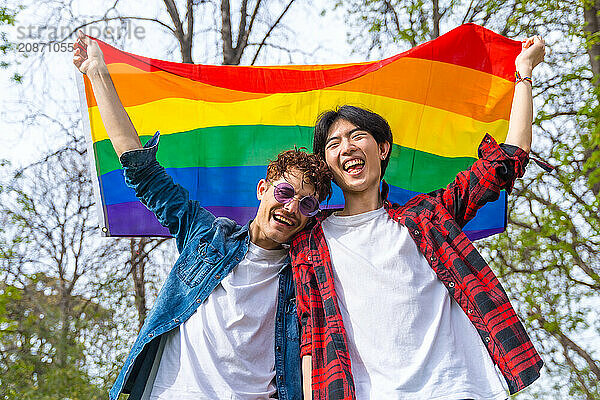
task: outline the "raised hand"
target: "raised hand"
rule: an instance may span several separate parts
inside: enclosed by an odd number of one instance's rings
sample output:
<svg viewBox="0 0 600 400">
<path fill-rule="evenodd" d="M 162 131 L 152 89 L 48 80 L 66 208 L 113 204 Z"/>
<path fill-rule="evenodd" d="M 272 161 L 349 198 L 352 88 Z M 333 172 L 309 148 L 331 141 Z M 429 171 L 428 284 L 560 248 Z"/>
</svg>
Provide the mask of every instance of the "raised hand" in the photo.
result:
<svg viewBox="0 0 600 400">
<path fill-rule="evenodd" d="M 120 100 L 99 46 L 97 42 L 84 35 L 80 30 L 73 57 L 73 64 L 89 78 L 102 120 L 109 138 L 118 156 L 126 151 L 141 148 L 142 146 L 134 127 Z"/>
<path fill-rule="evenodd" d="M 73 56 L 73 63 L 82 73 L 87 74 L 93 71 L 97 71 L 100 67 L 106 67 L 102 52 L 97 42 L 87 37 L 80 29 L 78 32 L 78 37 Z"/>
<path fill-rule="evenodd" d="M 532 135 L 533 105 L 532 94 L 532 80 L 519 79 L 515 84 L 515 87 L 510 117 L 508 133 L 505 143 L 517 146 L 527 152 L 531 149 Z M 533 69 L 544 60 L 545 52 L 545 41 L 539 36 L 533 36 L 522 42 L 522 50 L 515 60 L 515 67 L 521 78 L 531 78 Z"/>
<path fill-rule="evenodd" d="M 516 70 L 523 76 L 531 76 L 531 72 L 537 65 L 543 61 L 545 54 L 545 41 L 539 36 L 533 36 L 522 42 L 522 49 L 520 54 L 516 58 L 515 62 Z"/>
</svg>

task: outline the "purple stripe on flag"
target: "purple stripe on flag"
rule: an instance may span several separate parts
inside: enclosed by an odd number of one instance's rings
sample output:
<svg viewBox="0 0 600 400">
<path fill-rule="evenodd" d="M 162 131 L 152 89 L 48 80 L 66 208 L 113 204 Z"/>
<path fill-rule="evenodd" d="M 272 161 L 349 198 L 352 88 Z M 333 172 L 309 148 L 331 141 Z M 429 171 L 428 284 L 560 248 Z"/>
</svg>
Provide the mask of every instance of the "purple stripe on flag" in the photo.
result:
<svg viewBox="0 0 600 400">
<path fill-rule="evenodd" d="M 504 232 L 506 228 L 502 227 L 499 227 L 501 228 L 495 228 L 479 230 L 464 230 L 465 233 L 468 238 L 472 241 L 473 241 L 487 237 L 495 234 Z"/>
<path fill-rule="evenodd" d="M 171 237 L 169 231 L 159 223 L 155 215 L 139 202 L 128 202 L 116 204 L 106 206 L 106 210 L 109 233 L 110 236 L 146 236 Z"/>
<path fill-rule="evenodd" d="M 167 228 L 161 226 L 154 214 L 147 209 L 144 205 L 139 202 L 128 202 L 126 203 L 115 204 L 106 206 L 107 218 L 110 228 L 109 236 L 123 237 L 139 236 L 172 237 Z M 256 207 L 234 207 L 210 206 L 205 208 L 218 217 L 224 216 L 234 220 L 239 224 L 243 225 L 256 215 Z M 465 230 L 467 237 L 471 240 L 476 240 L 505 231 L 504 227 L 497 227 L 497 228 L 473 230 Z M 329 205 L 323 208 L 342 208 L 342 205 Z"/>
<path fill-rule="evenodd" d="M 160 224 L 154 214 L 150 211 L 140 202 L 129 202 L 125 203 L 115 204 L 106 206 L 107 219 L 110 229 L 109 236 L 124 236 L 128 237 L 135 236 L 171 237 L 172 236 L 167 229 Z M 256 215 L 256 207 L 225 207 L 215 206 L 205 208 L 218 217 L 223 216 L 233 219 L 238 223 L 243 225 Z"/>
<path fill-rule="evenodd" d="M 213 214 L 218 217 L 226 217 L 231 219 L 242 225 L 246 224 L 249 220 L 254 218 L 256 215 L 257 207 L 237 207 L 215 206 L 208 206 L 204 207 Z"/>
</svg>

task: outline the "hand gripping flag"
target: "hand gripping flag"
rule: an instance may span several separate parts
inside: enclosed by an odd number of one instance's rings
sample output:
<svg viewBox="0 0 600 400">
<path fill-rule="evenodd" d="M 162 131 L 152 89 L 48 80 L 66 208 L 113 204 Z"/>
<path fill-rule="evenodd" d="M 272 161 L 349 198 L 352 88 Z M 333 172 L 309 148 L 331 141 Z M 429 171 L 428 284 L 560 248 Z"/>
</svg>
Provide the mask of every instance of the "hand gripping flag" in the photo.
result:
<svg viewBox="0 0 600 400">
<path fill-rule="evenodd" d="M 417 193 L 424 193 L 446 186 L 458 172 L 469 167 L 476 159 L 478 145 L 487 132 L 501 143 L 506 136 L 513 92 L 514 61 L 522 45 L 474 24 L 466 24 L 436 39 L 384 60 L 352 64 L 271 66 L 266 67 L 191 65 L 152 59 L 125 52 L 98 41 L 119 96 L 144 144 L 159 130 L 161 137 L 157 158 L 177 183 L 189 190 L 190 196 L 216 215 L 230 217 L 242 224 L 254 216 L 257 208 L 256 183 L 266 175 L 266 165 L 281 151 L 297 146 L 312 149 L 312 129 L 320 112 L 345 104 L 360 106 L 379 113 L 390 123 L 394 137 L 391 159 L 385 177 L 390 187 L 389 200 L 402 204 Z M 85 122 L 89 124 L 93 174 L 100 212 L 102 230 L 106 236 L 170 236 L 168 232 L 125 185 L 120 163 L 105 131 L 89 80 L 85 76 L 80 85 Z M 464 229 L 472 240 L 504 231 L 506 224 L 506 195 L 503 191 L 498 200 L 485 206 Z M 336 186 L 334 194 L 325 207 L 343 206 L 342 194 Z"/>
</svg>

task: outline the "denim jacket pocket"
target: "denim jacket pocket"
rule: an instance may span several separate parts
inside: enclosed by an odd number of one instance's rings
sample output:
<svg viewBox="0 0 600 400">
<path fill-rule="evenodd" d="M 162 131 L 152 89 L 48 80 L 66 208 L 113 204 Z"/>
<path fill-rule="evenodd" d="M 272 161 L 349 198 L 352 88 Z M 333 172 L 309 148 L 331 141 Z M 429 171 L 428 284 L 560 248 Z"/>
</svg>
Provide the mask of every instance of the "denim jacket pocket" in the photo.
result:
<svg viewBox="0 0 600 400">
<path fill-rule="evenodd" d="M 194 287 L 202 282 L 206 276 L 210 275 L 219 262 L 223 259 L 223 255 L 213 246 L 209 243 L 205 241 L 199 241 L 198 246 L 189 245 L 184 249 L 176 263 L 177 275 L 181 281 L 190 287 Z"/>
<path fill-rule="evenodd" d="M 287 322 L 286 327 L 286 335 L 289 340 L 298 341 L 299 339 L 299 328 L 297 312 L 297 308 L 295 298 L 291 298 L 286 307 L 286 318 Z"/>
</svg>

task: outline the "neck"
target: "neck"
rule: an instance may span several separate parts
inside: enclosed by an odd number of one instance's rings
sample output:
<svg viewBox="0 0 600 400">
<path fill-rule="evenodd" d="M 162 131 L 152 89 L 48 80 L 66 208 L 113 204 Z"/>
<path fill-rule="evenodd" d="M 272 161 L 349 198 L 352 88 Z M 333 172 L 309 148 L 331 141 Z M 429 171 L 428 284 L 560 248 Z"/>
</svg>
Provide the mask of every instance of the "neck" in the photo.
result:
<svg viewBox="0 0 600 400">
<path fill-rule="evenodd" d="M 375 210 L 381 207 L 383 203 L 380 195 L 379 185 L 373 185 L 372 187 L 364 191 L 358 192 L 343 192 L 345 203 L 344 209 L 338 214 L 344 216 L 349 216 Z"/>
<path fill-rule="evenodd" d="M 250 241 L 254 244 L 264 249 L 269 250 L 280 249 L 284 247 L 279 243 L 267 238 L 263 233 L 258 225 L 254 219 L 250 224 L 249 231 Z"/>
</svg>

